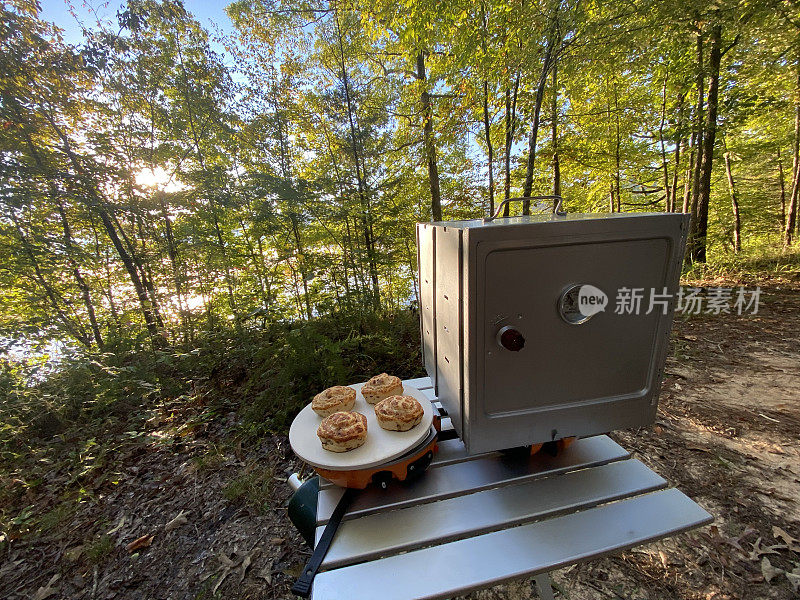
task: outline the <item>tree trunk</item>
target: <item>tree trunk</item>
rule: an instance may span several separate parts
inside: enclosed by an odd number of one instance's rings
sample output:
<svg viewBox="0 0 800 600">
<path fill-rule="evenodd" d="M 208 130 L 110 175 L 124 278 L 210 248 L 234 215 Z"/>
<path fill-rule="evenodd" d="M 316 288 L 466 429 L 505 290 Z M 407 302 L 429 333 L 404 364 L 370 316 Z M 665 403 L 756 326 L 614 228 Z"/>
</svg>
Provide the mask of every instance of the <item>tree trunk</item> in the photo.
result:
<svg viewBox="0 0 800 600">
<path fill-rule="evenodd" d="M 610 208 L 610 212 L 613 213 L 615 212 L 615 204 L 614 189 L 614 185 L 613 178 L 610 182 L 610 193 L 609 198 Z"/>
<path fill-rule="evenodd" d="M 561 196 L 561 182 L 560 167 L 558 149 L 558 97 L 557 74 L 557 60 L 554 60 L 552 71 L 552 103 L 551 110 L 552 132 L 551 140 L 553 155 L 552 161 L 553 169 L 553 195 L 557 196 Z M 559 201 L 554 200 L 554 205 Z"/>
<path fill-rule="evenodd" d="M 617 205 L 617 212 L 622 212 L 621 205 L 621 188 L 620 184 L 621 172 L 621 143 L 620 120 L 620 113 L 618 101 L 618 94 L 617 83 L 615 79 L 614 84 L 615 119 L 615 190 Z"/>
<path fill-rule="evenodd" d="M 678 98 L 678 117 L 676 125 L 676 130 L 674 156 L 674 168 L 672 186 L 672 195 L 669 201 L 669 206 L 668 210 L 675 213 L 677 206 L 677 200 L 678 180 L 680 169 L 680 164 L 681 156 L 685 150 L 685 139 L 682 134 L 683 127 L 684 105 L 684 97 L 683 93 L 679 93 Z"/>
<path fill-rule="evenodd" d="M 702 158 L 700 166 L 700 183 L 697 207 L 697 225 L 695 230 L 696 234 L 691 255 L 693 262 L 706 262 L 708 215 L 710 196 L 713 154 L 717 129 L 717 119 L 719 76 L 721 57 L 721 43 L 722 25 L 714 25 L 711 30 L 709 64 L 709 81 L 705 129 L 703 133 Z"/>
<path fill-rule="evenodd" d="M 173 280 L 175 287 L 179 311 L 181 315 L 181 324 L 184 336 L 184 343 L 188 344 L 190 340 L 194 337 L 192 317 L 191 312 L 185 304 L 184 299 L 184 293 L 180 275 L 181 268 L 179 264 L 178 252 L 174 237 L 172 223 L 168 213 L 165 196 L 165 192 L 159 192 L 158 197 L 165 228 L 165 234 L 167 245 L 167 252 L 170 262 Z"/>
<path fill-rule="evenodd" d="M 139 273 L 143 285 L 150 299 L 153 315 L 159 330 L 164 330 L 164 322 L 160 314 L 158 299 L 154 285 L 143 262 L 139 256 L 138 250 L 135 241 L 131 241 L 115 213 L 112 211 L 108 211 L 109 215 L 116 226 L 120 236 L 127 247 L 130 256 Z"/>
<path fill-rule="evenodd" d="M 533 119 L 529 138 L 526 174 L 523 191 L 523 197 L 530 197 L 532 193 L 533 178 L 536 154 L 536 149 L 540 117 L 541 107 L 548 74 L 551 66 L 551 59 L 554 42 L 552 38 L 548 39 L 543 60 L 541 73 L 537 84 L 534 107 Z M 523 200 L 523 214 L 526 215 L 530 214 L 530 200 Z"/>
<path fill-rule="evenodd" d="M 685 172 L 684 185 L 684 190 L 682 210 L 683 213 L 689 213 L 691 206 L 691 197 L 694 168 L 696 150 L 695 146 L 697 137 L 695 132 L 693 132 L 690 144 L 690 152 L 689 159 L 687 162 L 687 168 Z"/>
<path fill-rule="evenodd" d="M 380 291 L 377 268 L 377 259 L 374 244 L 374 236 L 370 203 L 366 188 L 366 174 L 362 168 L 364 160 L 359 151 L 359 142 L 355 122 L 354 109 L 350 92 L 349 76 L 347 72 L 342 35 L 339 25 L 338 16 L 336 14 L 336 21 L 340 59 L 340 66 L 342 74 L 352 148 L 356 172 L 358 196 L 360 200 L 362 212 L 361 219 L 370 276 L 372 284 L 372 304 L 375 311 L 380 310 Z M 438 176 L 437 174 L 436 183 L 438 191 Z"/>
<path fill-rule="evenodd" d="M 483 83 L 483 118 L 485 142 L 487 147 L 488 167 L 488 185 L 489 207 L 489 215 L 493 215 L 495 211 L 495 198 L 493 164 L 493 146 L 491 138 L 491 121 L 489 109 L 489 86 L 488 79 L 484 78 Z M 481 45 L 484 61 L 487 57 L 488 19 L 486 1 L 481 1 L 481 20 L 482 30 Z"/>
<path fill-rule="evenodd" d="M 74 320 L 65 312 L 63 305 L 68 303 L 63 301 L 54 287 L 50 284 L 42 271 L 32 245 L 25 234 L 22 227 L 13 211 L 9 211 L 7 215 L 13 221 L 23 249 L 29 260 L 34 270 L 33 280 L 41 286 L 52 308 L 68 333 L 88 349 L 92 349 L 91 338 L 84 332 L 79 320 Z"/>
<path fill-rule="evenodd" d="M 777 157 L 779 176 L 780 195 L 781 205 L 781 215 L 780 226 L 782 232 L 784 230 L 786 222 L 786 202 L 785 179 L 781 153 L 780 152 L 780 146 L 777 149 Z"/>
<path fill-rule="evenodd" d="M 734 228 L 733 237 L 735 254 L 741 252 L 741 221 L 738 200 L 731 168 L 730 152 L 725 152 L 724 157 L 726 171 L 731 199 L 734 222 Z"/>
<path fill-rule="evenodd" d="M 516 109 L 520 77 L 520 73 L 518 72 L 515 79 L 513 91 L 513 96 L 510 90 L 506 89 L 505 96 L 505 138 L 504 161 L 504 199 L 510 199 L 511 178 L 510 173 L 511 156 L 516 126 L 517 122 L 516 115 Z M 506 214 L 508 210 L 508 204 L 506 204 Z"/>
<path fill-rule="evenodd" d="M 666 75 L 664 78 L 662 99 L 661 116 L 659 127 L 659 132 L 660 150 L 662 162 L 663 176 L 663 182 L 665 193 L 665 212 L 670 212 L 670 202 L 671 190 L 669 178 L 669 172 L 666 149 L 664 137 L 664 130 L 666 119 L 667 89 L 668 79 Z"/>
<path fill-rule="evenodd" d="M 696 49 L 697 71 L 696 77 L 697 101 L 694 118 L 695 123 L 693 137 L 694 142 L 693 151 L 692 176 L 691 205 L 690 209 L 691 215 L 691 221 L 688 245 L 690 249 L 690 260 L 694 253 L 695 240 L 697 236 L 697 218 L 698 202 L 700 191 L 700 178 L 703 142 L 703 123 L 705 86 L 704 79 L 704 45 L 701 25 L 697 23 L 698 30 L 696 36 Z"/>
<path fill-rule="evenodd" d="M 795 94 L 795 133 L 793 143 L 793 154 L 792 183 L 784 233 L 784 245 L 787 247 L 792 244 L 795 225 L 797 219 L 798 201 L 798 189 L 800 182 L 800 70 L 800 57 L 798 57 L 796 66 L 797 70 L 797 74 Z"/>
<path fill-rule="evenodd" d="M 431 212 L 433 221 L 442 221 L 440 186 L 432 120 L 433 116 L 430 96 L 427 87 L 427 82 L 423 52 L 419 51 L 417 55 L 417 67 L 416 76 L 422 88 L 420 98 L 422 106 L 423 122 L 423 142 L 426 156 L 431 196 Z"/>
<path fill-rule="evenodd" d="M 331 142 L 328 130 L 323 128 L 326 141 L 326 146 L 334 169 L 339 195 L 343 202 L 344 213 L 342 217 L 345 227 L 342 245 L 344 271 L 348 273 L 348 261 L 352 266 L 356 294 L 361 294 L 364 287 L 360 285 L 364 280 L 363 262 L 361 258 L 361 253 L 356 251 L 356 246 L 347 211 L 344 201 L 346 195 L 346 188 Z M 350 295 L 349 277 L 345 276 L 344 283 L 348 308 L 350 307 L 352 299 Z"/>
<path fill-rule="evenodd" d="M 783 235 L 784 229 L 785 231 L 787 216 L 787 204 L 785 184 L 785 176 L 782 161 L 782 157 L 780 151 L 780 147 L 778 147 L 777 156 L 778 156 L 779 182 L 781 193 L 781 221 L 780 230 Z"/>
<path fill-rule="evenodd" d="M 793 231 L 797 217 L 798 199 L 798 186 L 800 178 L 800 169 L 797 169 L 793 175 L 793 183 L 790 196 L 790 200 L 787 215 L 786 226 L 784 234 L 784 245 L 788 248 L 793 243 Z"/>
<path fill-rule="evenodd" d="M 421 307 L 417 277 L 418 272 L 416 266 L 416 261 L 417 259 L 416 254 L 411 251 L 408 238 L 404 238 L 404 243 L 406 251 L 406 255 L 407 261 L 411 275 L 414 298 L 416 302 L 417 309 L 421 312 Z"/>
<path fill-rule="evenodd" d="M 305 257 L 299 231 L 297 215 L 292 211 L 290 218 L 294 240 L 296 245 L 298 265 L 302 281 L 303 293 L 307 321 L 312 318 L 312 313 L 307 282 L 307 275 L 305 265 Z"/>
<path fill-rule="evenodd" d="M 72 240 L 71 228 L 67 219 L 66 212 L 54 179 L 54 174 L 49 172 L 41 155 L 27 129 L 23 129 L 26 142 L 35 161 L 44 176 L 48 178 L 51 199 L 56 204 L 61 220 L 67 258 L 77 285 L 81 292 L 81 296 L 89 318 L 90 324 L 97 347 L 102 350 L 104 345 L 102 337 L 97 321 L 94 305 L 91 298 L 90 289 L 83 276 L 76 261 L 73 257 L 74 251 Z M 41 277 L 41 273 L 32 251 L 28 246 L 19 223 L 13 219 L 29 257 L 33 260 L 37 274 Z M 87 346 L 91 347 L 87 336 L 82 334 L 77 339 Z M 18 118 L 22 123 L 23 119 L 18 107 L 14 105 L 14 110 Z M 51 303 L 55 298 L 52 290 L 46 290 Z M 54 303 L 54 308 L 59 308 Z"/>
<path fill-rule="evenodd" d="M 213 188 L 208 196 L 208 201 L 216 237 L 225 270 L 225 282 L 228 293 L 229 305 L 236 327 L 240 327 L 240 323 L 232 280 L 230 261 L 222 233 L 217 210 L 217 204 L 213 196 L 215 190 Z M 180 67 L 183 75 L 184 83 L 182 90 L 187 111 L 189 130 L 201 170 L 205 176 L 206 172 L 205 161 L 200 142 L 200 137 L 195 126 L 195 116 L 192 108 L 194 104 L 189 94 L 189 78 L 183 58 L 179 41 L 176 46 Z"/>
<path fill-rule="evenodd" d="M 77 263 L 73 257 L 74 252 L 71 229 L 67 217 L 66 212 L 61 199 L 56 199 L 56 205 L 61 219 L 65 248 L 70 266 L 79 289 L 90 321 L 90 326 L 98 349 L 102 350 L 104 345 L 103 340 L 96 317 L 94 305 L 91 298 L 90 289 L 83 276 Z"/>
<path fill-rule="evenodd" d="M 487 146 L 488 162 L 488 184 L 489 206 L 489 214 L 494 215 L 494 187 L 493 164 L 493 146 L 490 133 L 490 119 L 488 103 L 488 81 L 484 80 L 483 85 L 484 89 L 483 108 L 483 117 L 485 141 Z"/>
</svg>

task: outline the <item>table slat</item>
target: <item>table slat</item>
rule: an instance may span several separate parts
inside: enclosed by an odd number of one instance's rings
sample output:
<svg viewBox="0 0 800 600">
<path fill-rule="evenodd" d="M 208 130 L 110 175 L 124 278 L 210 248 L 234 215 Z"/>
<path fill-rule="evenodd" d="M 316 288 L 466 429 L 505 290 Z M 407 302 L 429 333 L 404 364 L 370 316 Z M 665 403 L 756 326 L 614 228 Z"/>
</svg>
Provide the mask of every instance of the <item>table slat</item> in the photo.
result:
<svg viewBox="0 0 800 600">
<path fill-rule="evenodd" d="M 501 583 L 509 579 L 533 575 L 672 535 L 712 521 L 709 514 L 681 492 L 673 488 L 608 504 L 571 514 L 355 565 L 327 571 L 317 575 L 313 590 L 315 600 L 396 600 L 445 598 Z"/>
<path fill-rule="evenodd" d="M 541 452 L 530 458 L 509 457 L 489 455 L 485 458 L 430 468 L 412 486 L 393 481 L 386 490 L 370 486 L 358 495 L 344 518 L 348 519 L 382 510 L 389 510 L 448 498 L 486 489 L 565 472 L 585 467 L 603 464 L 627 458 L 629 453 L 606 435 L 577 440 L 566 450 L 553 457 Z M 330 488 L 319 491 L 317 519 L 319 526 L 326 523 L 343 493 L 342 488 Z"/>
<path fill-rule="evenodd" d="M 592 468 L 575 471 L 562 475 L 484 491 L 400 510 L 377 513 L 342 523 L 323 563 L 323 569 L 339 567 L 443 542 L 505 528 L 536 519 L 546 518 L 666 487 L 666 481 L 637 460 L 625 460 Z M 317 528 L 317 541 L 325 528 L 321 526 Z"/>
</svg>

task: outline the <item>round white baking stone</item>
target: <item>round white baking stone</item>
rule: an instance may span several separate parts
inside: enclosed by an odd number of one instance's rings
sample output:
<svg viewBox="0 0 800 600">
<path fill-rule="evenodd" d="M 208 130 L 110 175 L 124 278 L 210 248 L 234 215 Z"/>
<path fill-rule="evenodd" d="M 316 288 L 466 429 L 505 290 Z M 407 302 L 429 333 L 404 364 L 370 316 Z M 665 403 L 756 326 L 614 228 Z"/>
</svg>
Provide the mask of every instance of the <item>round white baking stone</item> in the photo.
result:
<svg viewBox="0 0 800 600">
<path fill-rule="evenodd" d="M 310 403 L 295 417 L 290 428 L 289 437 L 290 445 L 297 456 L 305 462 L 315 467 L 332 470 L 355 470 L 374 467 L 401 456 L 419 444 L 427 435 L 433 420 L 433 409 L 431 401 L 419 390 L 404 383 L 402 395 L 414 397 L 422 405 L 424 413 L 421 422 L 409 431 L 403 432 L 385 430 L 380 427 L 374 413 L 374 407 L 366 402 L 359 390 L 364 384 L 356 384 L 349 386 L 357 391 L 355 404 L 352 410 L 367 416 L 367 438 L 365 443 L 356 449 L 341 453 L 336 453 L 323 449 L 316 432 L 322 418 L 313 411 Z"/>
</svg>

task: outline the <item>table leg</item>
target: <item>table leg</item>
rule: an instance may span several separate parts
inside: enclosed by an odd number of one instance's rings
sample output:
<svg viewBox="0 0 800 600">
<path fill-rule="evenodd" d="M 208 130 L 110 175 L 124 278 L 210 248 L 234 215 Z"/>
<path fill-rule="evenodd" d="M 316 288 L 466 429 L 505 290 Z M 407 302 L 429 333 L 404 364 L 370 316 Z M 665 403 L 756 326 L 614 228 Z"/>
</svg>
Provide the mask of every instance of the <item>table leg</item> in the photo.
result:
<svg viewBox="0 0 800 600">
<path fill-rule="evenodd" d="M 554 595 L 551 583 L 551 579 L 548 573 L 541 573 L 541 574 L 534 576 L 539 597 L 543 600 L 554 600 Z"/>
</svg>

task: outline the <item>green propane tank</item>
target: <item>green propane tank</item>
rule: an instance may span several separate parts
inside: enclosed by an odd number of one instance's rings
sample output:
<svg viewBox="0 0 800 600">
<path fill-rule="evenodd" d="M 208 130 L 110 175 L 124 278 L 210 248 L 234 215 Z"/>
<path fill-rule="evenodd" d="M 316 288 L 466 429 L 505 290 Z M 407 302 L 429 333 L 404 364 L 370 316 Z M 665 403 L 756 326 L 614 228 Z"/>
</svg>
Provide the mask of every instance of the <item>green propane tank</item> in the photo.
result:
<svg viewBox="0 0 800 600">
<path fill-rule="evenodd" d="M 289 501 L 288 508 L 288 516 L 300 533 L 308 545 L 313 549 L 315 540 L 316 522 L 319 487 L 319 476 L 313 476 L 301 483 L 292 496 Z"/>
</svg>

